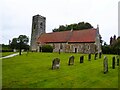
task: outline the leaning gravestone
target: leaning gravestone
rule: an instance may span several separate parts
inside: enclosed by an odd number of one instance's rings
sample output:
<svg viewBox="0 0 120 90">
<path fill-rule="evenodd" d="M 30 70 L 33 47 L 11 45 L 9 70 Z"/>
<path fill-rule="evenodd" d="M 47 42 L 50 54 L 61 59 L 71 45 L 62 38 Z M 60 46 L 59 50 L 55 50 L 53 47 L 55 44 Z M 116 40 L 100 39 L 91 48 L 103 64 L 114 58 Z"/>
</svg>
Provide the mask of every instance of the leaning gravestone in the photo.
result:
<svg viewBox="0 0 120 90">
<path fill-rule="evenodd" d="M 102 54 L 102 52 L 99 53 L 99 58 L 101 58 Z"/>
<path fill-rule="evenodd" d="M 52 69 L 59 69 L 60 65 L 60 59 L 59 58 L 55 58 L 52 62 Z"/>
<path fill-rule="evenodd" d="M 89 54 L 88 57 L 88 61 L 92 60 L 91 59 L 91 54 Z"/>
<path fill-rule="evenodd" d="M 105 55 L 103 64 L 104 66 L 104 73 L 105 75 L 108 71 L 108 59 Z"/>
<path fill-rule="evenodd" d="M 80 56 L 80 63 L 83 63 L 84 57 L 85 56 Z"/>
<path fill-rule="evenodd" d="M 73 65 L 74 63 L 74 56 L 71 56 L 69 59 L 68 65 Z"/>
<path fill-rule="evenodd" d="M 119 66 L 119 56 L 115 57 L 117 58 L 117 66 Z"/>
<path fill-rule="evenodd" d="M 96 60 L 98 53 L 95 53 L 94 60 Z"/>
<path fill-rule="evenodd" d="M 112 60 L 112 68 L 115 69 L 115 57 L 113 57 Z"/>
</svg>

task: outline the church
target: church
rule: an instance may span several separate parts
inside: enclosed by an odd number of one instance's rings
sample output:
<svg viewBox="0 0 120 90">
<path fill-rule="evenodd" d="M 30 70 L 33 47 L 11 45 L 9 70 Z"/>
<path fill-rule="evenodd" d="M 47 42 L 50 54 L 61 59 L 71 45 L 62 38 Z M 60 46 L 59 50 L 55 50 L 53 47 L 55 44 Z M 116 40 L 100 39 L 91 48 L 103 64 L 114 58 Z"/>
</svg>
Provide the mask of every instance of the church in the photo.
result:
<svg viewBox="0 0 120 90">
<path fill-rule="evenodd" d="M 51 45 L 53 48 L 53 52 L 66 52 L 73 53 L 71 52 L 78 53 L 98 53 L 102 52 L 101 49 L 100 37 L 101 37 L 99 33 L 99 26 L 97 26 L 96 30 L 95 28 L 80 30 L 74 30 L 66 31 L 56 32 L 46 33 L 45 29 L 46 27 L 46 18 L 40 15 L 35 15 L 34 17 L 33 15 L 32 24 L 31 41 L 31 50 L 33 51 L 42 52 L 42 46 L 48 44 L 46 45 Z"/>
</svg>

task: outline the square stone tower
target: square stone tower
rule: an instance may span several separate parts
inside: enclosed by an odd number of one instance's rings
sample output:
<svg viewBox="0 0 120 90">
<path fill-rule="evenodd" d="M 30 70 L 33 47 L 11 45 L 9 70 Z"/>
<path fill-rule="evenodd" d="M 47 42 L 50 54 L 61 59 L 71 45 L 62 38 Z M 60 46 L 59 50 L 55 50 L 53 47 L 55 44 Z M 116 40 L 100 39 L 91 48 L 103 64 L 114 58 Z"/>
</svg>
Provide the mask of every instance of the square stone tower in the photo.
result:
<svg viewBox="0 0 120 90">
<path fill-rule="evenodd" d="M 32 26 L 31 39 L 31 44 L 30 42 L 31 46 L 30 44 L 31 51 L 37 51 L 37 45 L 36 41 L 37 39 L 41 34 L 47 32 L 45 31 L 46 25 L 46 18 L 40 15 L 35 15 L 34 17 L 33 15 L 32 22 Z"/>
</svg>

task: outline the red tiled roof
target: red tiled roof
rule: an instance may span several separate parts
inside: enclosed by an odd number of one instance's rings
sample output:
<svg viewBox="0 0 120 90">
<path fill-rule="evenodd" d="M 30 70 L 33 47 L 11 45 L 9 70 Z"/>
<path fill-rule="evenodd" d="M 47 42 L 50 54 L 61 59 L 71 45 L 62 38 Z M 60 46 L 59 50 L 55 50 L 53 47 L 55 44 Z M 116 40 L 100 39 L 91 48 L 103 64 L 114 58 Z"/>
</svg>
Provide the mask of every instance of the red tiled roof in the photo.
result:
<svg viewBox="0 0 120 90">
<path fill-rule="evenodd" d="M 80 42 L 78 43 L 83 42 L 95 42 L 96 34 L 96 29 L 84 29 L 86 30 L 82 30 L 70 31 L 64 31 L 60 32 L 46 33 L 43 34 L 38 38 L 37 43 L 50 43 L 65 42 L 70 42 L 73 43 L 71 42 L 75 43 L 76 41 L 76 43 Z"/>
<path fill-rule="evenodd" d="M 85 30 L 73 31 L 73 33 L 69 41 L 67 42 L 75 42 L 73 43 L 78 42 L 95 42 L 96 34 L 96 30 L 94 29 L 90 30 Z"/>
</svg>

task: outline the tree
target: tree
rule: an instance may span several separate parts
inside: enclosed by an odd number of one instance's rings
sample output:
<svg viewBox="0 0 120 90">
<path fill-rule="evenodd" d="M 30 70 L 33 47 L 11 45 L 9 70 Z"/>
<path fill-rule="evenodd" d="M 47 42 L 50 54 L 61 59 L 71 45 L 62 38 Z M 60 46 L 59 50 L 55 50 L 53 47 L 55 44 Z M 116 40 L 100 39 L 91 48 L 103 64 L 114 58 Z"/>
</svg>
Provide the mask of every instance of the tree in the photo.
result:
<svg viewBox="0 0 120 90">
<path fill-rule="evenodd" d="M 53 32 L 60 32 L 61 31 L 72 30 L 70 29 L 75 30 L 80 30 L 93 28 L 93 27 L 90 23 L 86 22 L 79 22 L 77 25 L 76 23 L 64 26 L 65 25 L 60 25 L 58 29 L 54 28 L 56 29 L 53 29 Z"/>
<path fill-rule="evenodd" d="M 10 45 L 12 49 L 18 49 L 17 46 L 18 48 L 17 39 L 18 38 L 13 38 L 11 44 Z"/>
<path fill-rule="evenodd" d="M 0 44 L 0 47 L 3 47 L 1 48 L 0 49 L 0 52 L 13 52 L 13 51 L 10 47 L 10 45 Z"/>
<path fill-rule="evenodd" d="M 116 41 L 113 45 L 113 46 L 110 47 L 113 49 L 113 53 L 115 54 L 119 54 L 120 56 L 120 37 L 118 37 Z"/>
<path fill-rule="evenodd" d="M 11 48 L 15 49 L 19 49 L 20 51 L 20 56 L 21 54 L 21 49 L 25 49 L 28 50 L 29 48 L 28 41 L 29 43 L 29 38 L 25 35 L 21 35 L 17 38 L 13 38 L 11 44 L 10 43 Z"/>
<path fill-rule="evenodd" d="M 102 46 L 102 50 L 104 54 L 119 54 L 120 56 L 120 37 L 118 37 L 116 41 L 111 45 L 107 45 L 105 42 L 104 45 Z"/>
<path fill-rule="evenodd" d="M 25 48 L 28 42 L 29 42 L 29 38 L 25 35 L 20 35 L 17 40 L 20 52 L 20 56 L 21 54 L 21 49 L 24 49 L 24 46 Z"/>
</svg>

